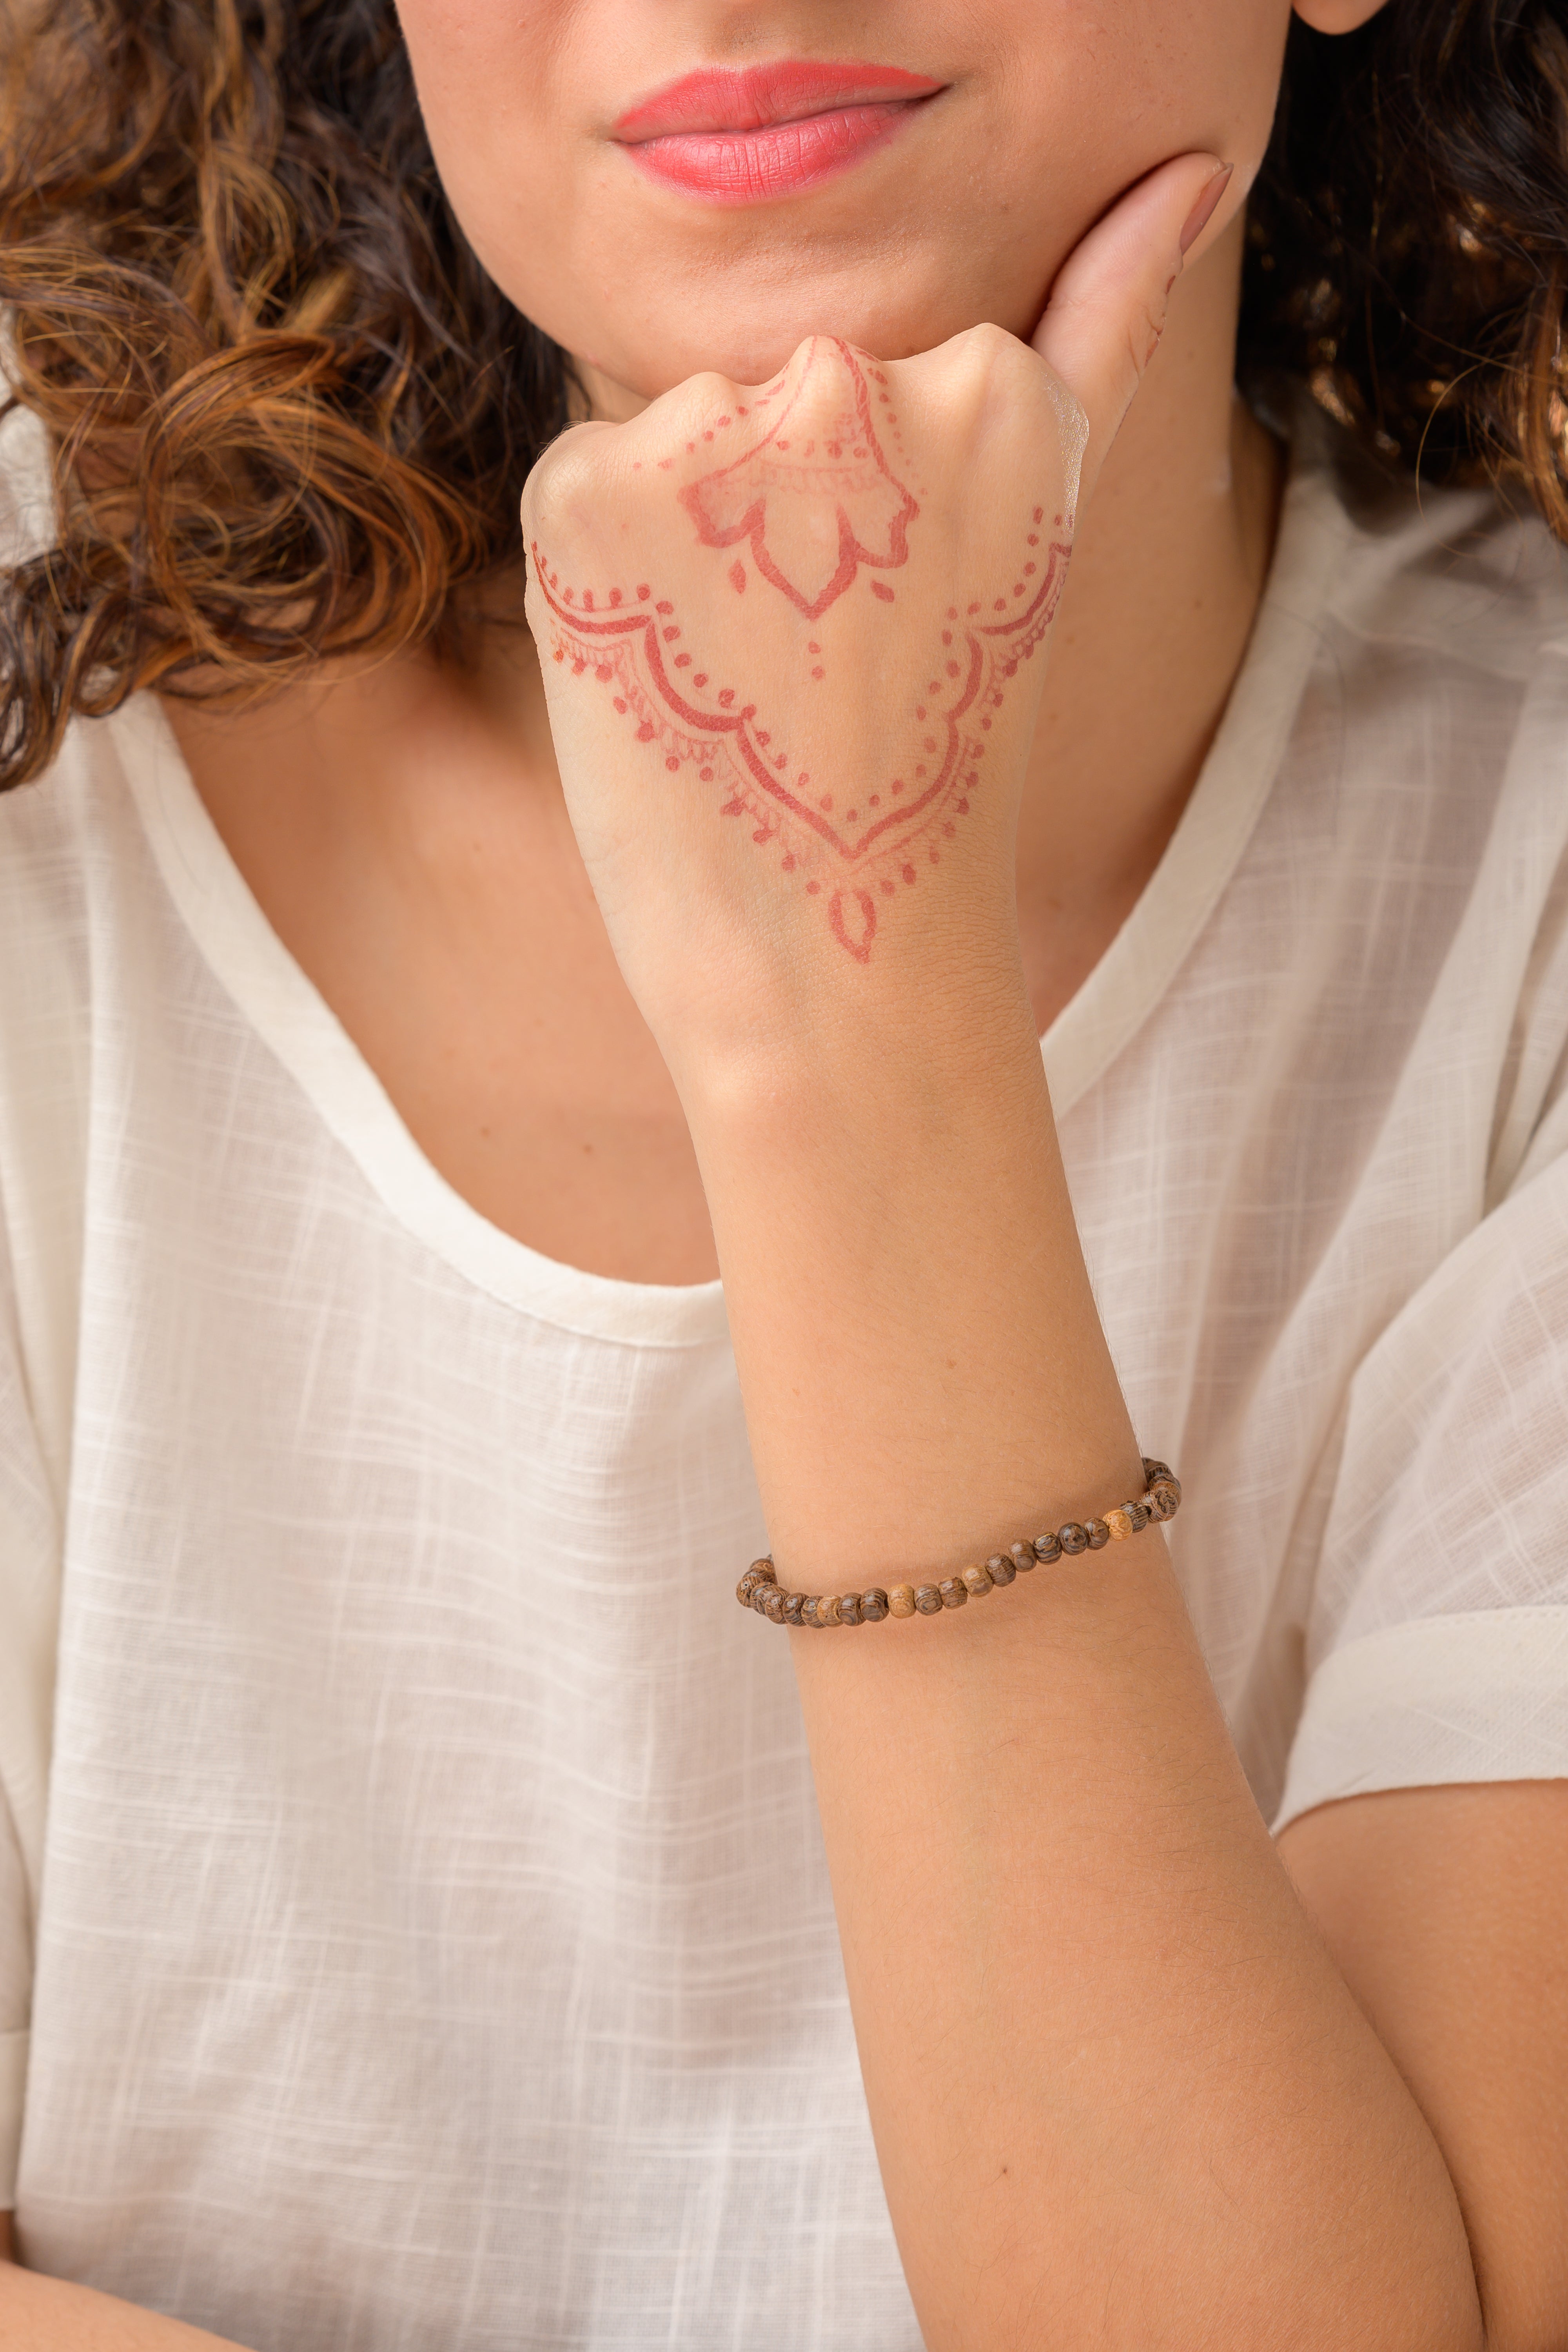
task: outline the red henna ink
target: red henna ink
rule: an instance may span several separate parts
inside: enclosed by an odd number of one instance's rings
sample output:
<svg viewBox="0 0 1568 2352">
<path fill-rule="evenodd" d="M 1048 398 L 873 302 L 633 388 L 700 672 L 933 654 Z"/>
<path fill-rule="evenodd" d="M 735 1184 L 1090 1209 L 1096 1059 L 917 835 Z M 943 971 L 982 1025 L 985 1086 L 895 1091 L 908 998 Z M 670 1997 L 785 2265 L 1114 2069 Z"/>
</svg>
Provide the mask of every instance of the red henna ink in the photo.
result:
<svg viewBox="0 0 1568 2352">
<path fill-rule="evenodd" d="M 983 600 L 971 600 L 962 625 L 957 605 L 947 607 L 942 680 L 931 679 L 914 718 L 934 729 L 919 739 L 927 757 L 913 767 L 914 789 L 901 774 L 852 806 L 837 820 L 834 793 L 813 788 L 805 771 L 787 782 L 788 752 L 772 751 L 770 730 L 755 726 L 757 705 L 736 706 L 736 688 L 725 687 L 708 701 L 709 674 L 691 670 L 692 656 L 664 651 L 682 636 L 672 603 L 637 584 L 638 611 L 612 591 L 607 610 L 588 592 L 562 587 L 536 543 L 531 550 L 535 577 L 556 626 L 553 658 L 613 687 L 616 714 L 635 718 L 637 740 L 659 745 L 667 773 L 695 763 L 701 782 L 721 786 L 721 814 L 750 817 L 752 842 L 778 852 L 784 873 L 808 868 L 799 887 L 816 897 L 829 884 L 827 916 L 831 934 L 856 962 L 868 962 L 878 929 L 877 890 L 885 898 L 918 880 L 912 855 L 923 846 L 929 866 L 941 864 L 937 838 L 951 839 L 980 782 L 981 739 L 1004 698 L 1000 684 L 1034 653 L 1054 617 L 1071 549 L 1053 541 L 1043 580 L 1030 565 L 1009 599 L 993 598 L 991 609 L 1000 619 L 982 622 Z M 773 478 L 748 532 L 758 571 L 815 619 L 806 598 L 770 556 L 770 523 L 789 485 Z M 836 506 L 841 559 L 818 611 L 843 593 L 868 558 L 858 537 L 846 572 L 843 509 Z M 857 420 L 863 441 L 838 436 L 840 447 L 874 448 L 868 421 Z M 765 436 L 739 464 L 748 464 L 777 438 Z M 742 591 L 746 575 L 738 559 L 732 570 Z"/>
<path fill-rule="evenodd" d="M 875 432 L 866 376 L 851 346 L 836 338 L 816 338 L 786 404 L 752 446 L 727 465 L 683 488 L 679 495 L 703 544 L 722 550 L 747 541 L 759 575 L 779 590 L 809 619 L 818 618 L 853 584 L 861 567 L 896 568 L 908 562 L 908 529 L 920 511 L 908 488 L 894 474 Z M 792 456 L 792 443 L 780 430 L 806 396 L 837 404 L 839 423 L 826 449 L 808 463 L 809 450 Z M 746 582 L 739 561 L 729 575 L 739 592 Z M 893 592 L 876 581 L 873 592 L 889 601 Z"/>
</svg>

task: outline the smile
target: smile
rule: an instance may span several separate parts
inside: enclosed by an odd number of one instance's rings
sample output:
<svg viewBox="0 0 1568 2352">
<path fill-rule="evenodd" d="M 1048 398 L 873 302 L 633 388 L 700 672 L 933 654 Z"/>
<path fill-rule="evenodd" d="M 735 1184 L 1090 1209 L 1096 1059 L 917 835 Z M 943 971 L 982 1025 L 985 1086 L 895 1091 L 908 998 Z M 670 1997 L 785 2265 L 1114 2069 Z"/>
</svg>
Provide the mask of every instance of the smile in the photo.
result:
<svg viewBox="0 0 1568 2352">
<path fill-rule="evenodd" d="M 742 71 L 706 68 L 686 75 L 640 102 L 616 123 L 615 136 L 640 169 L 663 184 L 712 203 L 735 205 L 778 201 L 819 184 L 887 143 L 945 84 L 897 68 L 850 62 L 787 59 Z"/>
</svg>

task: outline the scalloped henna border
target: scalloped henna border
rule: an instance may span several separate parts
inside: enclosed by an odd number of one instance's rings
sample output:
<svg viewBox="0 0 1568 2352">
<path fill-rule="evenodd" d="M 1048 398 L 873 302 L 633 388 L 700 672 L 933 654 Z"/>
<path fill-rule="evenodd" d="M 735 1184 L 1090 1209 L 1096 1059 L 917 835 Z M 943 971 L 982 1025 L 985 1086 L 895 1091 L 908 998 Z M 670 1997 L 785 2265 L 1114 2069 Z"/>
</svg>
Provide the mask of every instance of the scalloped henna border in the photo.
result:
<svg viewBox="0 0 1568 2352">
<path fill-rule="evenodd" d="M 673 604 L 640 585 L 634 604 L 614 587 L 601 607 L 593 590 L 564 589 L 536 539 L 529 547 L 536 582 L 555 625 L 554 658 L 604 684 L 618 684 L 617 713 L 636 716 L 637 739 L 648 744 L 661 739 L 667 770 L 695 762 L 703 782 L 716 782 L 721 761 L 729 772 L 729 794 L 720 813 L 762 817 L 752 839 L 761 846 L 777 838 L 786 819 L 801 825 L 851 869 L 827 903 L 828 926 L 855 961 L 868 962 L 879 924 L 875 896 L 851 877 L 870 862 L 907 852 L 953 793 L 958 770 L 985 749 L 961 724 L 979 707 L 981 730 L 990 728 L 989 709 L 1003 700 L 997 679 L 1015 675 L 1019 659 L 1029 658 L 1055 616 L 1070 556 L 1070 541 L 1050 541 L 1045 575 L 1026 608 L 997 622 L 975 621 L 979 603 L 969 604 L 956 698 L 937 714 L 946 731 L 938 773 L 916 794 L 848 841 L 820 803 L 814 807 L 801 796 L 809 776 L 784 782 L 791 763 L 785 754 L 771 752 L 771 732 L 758 727 L 754 702 L 732 709 L 733 690 L 723 689 L 717 708 L 705 708 L 683 693 L 666 659 L 664 647 L 682 635 Z M 750 807 L 743 793 L 746 781 L 764 796 L 768 810 Z M 860 916 L 859 937 L 853 937 L 845 905 L 852 897 Z M 979 782 L 973 769 L 963 781 L 966 792 Z M 958 607 L 949 606 L 946 620 L 959 623 Z M 786 869 L 797 863 L 786 842 Z M 815 877 L 805 886 L 815 894 L 822 886 Z"/>
</svg>

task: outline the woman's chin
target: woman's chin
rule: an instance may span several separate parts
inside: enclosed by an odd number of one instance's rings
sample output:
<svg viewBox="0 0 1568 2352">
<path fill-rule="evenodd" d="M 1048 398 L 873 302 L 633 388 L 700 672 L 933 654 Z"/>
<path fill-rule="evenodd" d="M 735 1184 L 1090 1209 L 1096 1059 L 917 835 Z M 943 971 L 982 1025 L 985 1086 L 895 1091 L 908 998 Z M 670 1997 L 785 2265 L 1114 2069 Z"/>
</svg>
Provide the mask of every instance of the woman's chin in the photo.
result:
<svg viewBox="0 0 1568 2352">
<path fill-rule="evenodd" d="M 1044 297 L 1012 294 L 988 306 L 971 293 L 892 303 L 848 289 L 737 315 L 741 305 L 714 304 L 710 314 L 654 320 L 645 341 L 611 341 L 609 338 L 569 341 L 595 415 L 623 422 L 647 403 L 701 372 L 714 372 L 738 383 L 761 384 L 777 375 L 803 342 L 815 334 L 832 335 L 888 361 L 912 357 L 977 324 L 1002 324 L 1026 337 Z"/>
</svg>

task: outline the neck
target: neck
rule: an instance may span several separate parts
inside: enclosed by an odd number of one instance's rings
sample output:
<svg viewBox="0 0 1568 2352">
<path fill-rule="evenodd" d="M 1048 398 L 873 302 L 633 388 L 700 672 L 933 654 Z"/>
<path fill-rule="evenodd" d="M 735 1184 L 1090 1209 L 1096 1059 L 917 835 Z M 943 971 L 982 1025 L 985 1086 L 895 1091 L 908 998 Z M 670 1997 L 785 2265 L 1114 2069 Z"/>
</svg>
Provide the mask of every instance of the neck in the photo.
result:
<svg viewBox="0 0 1568 2352">
<path fill-rule="evenodd" d="M 1082 523 L 1056 628 L 1020 824 L 1017 851 L 1018 896 L 1026 975 L 1042 1031 L 1087 975 L 1146 884 L 1192 792 L 1245 651 L 1271 555 L 1283 477 L 1282 451 L 1234 394 L 1234 352 L 1243 232 L 1240 222 L 1174 289 L 1165 337 L 1108 459 Z"/>
</svg>

